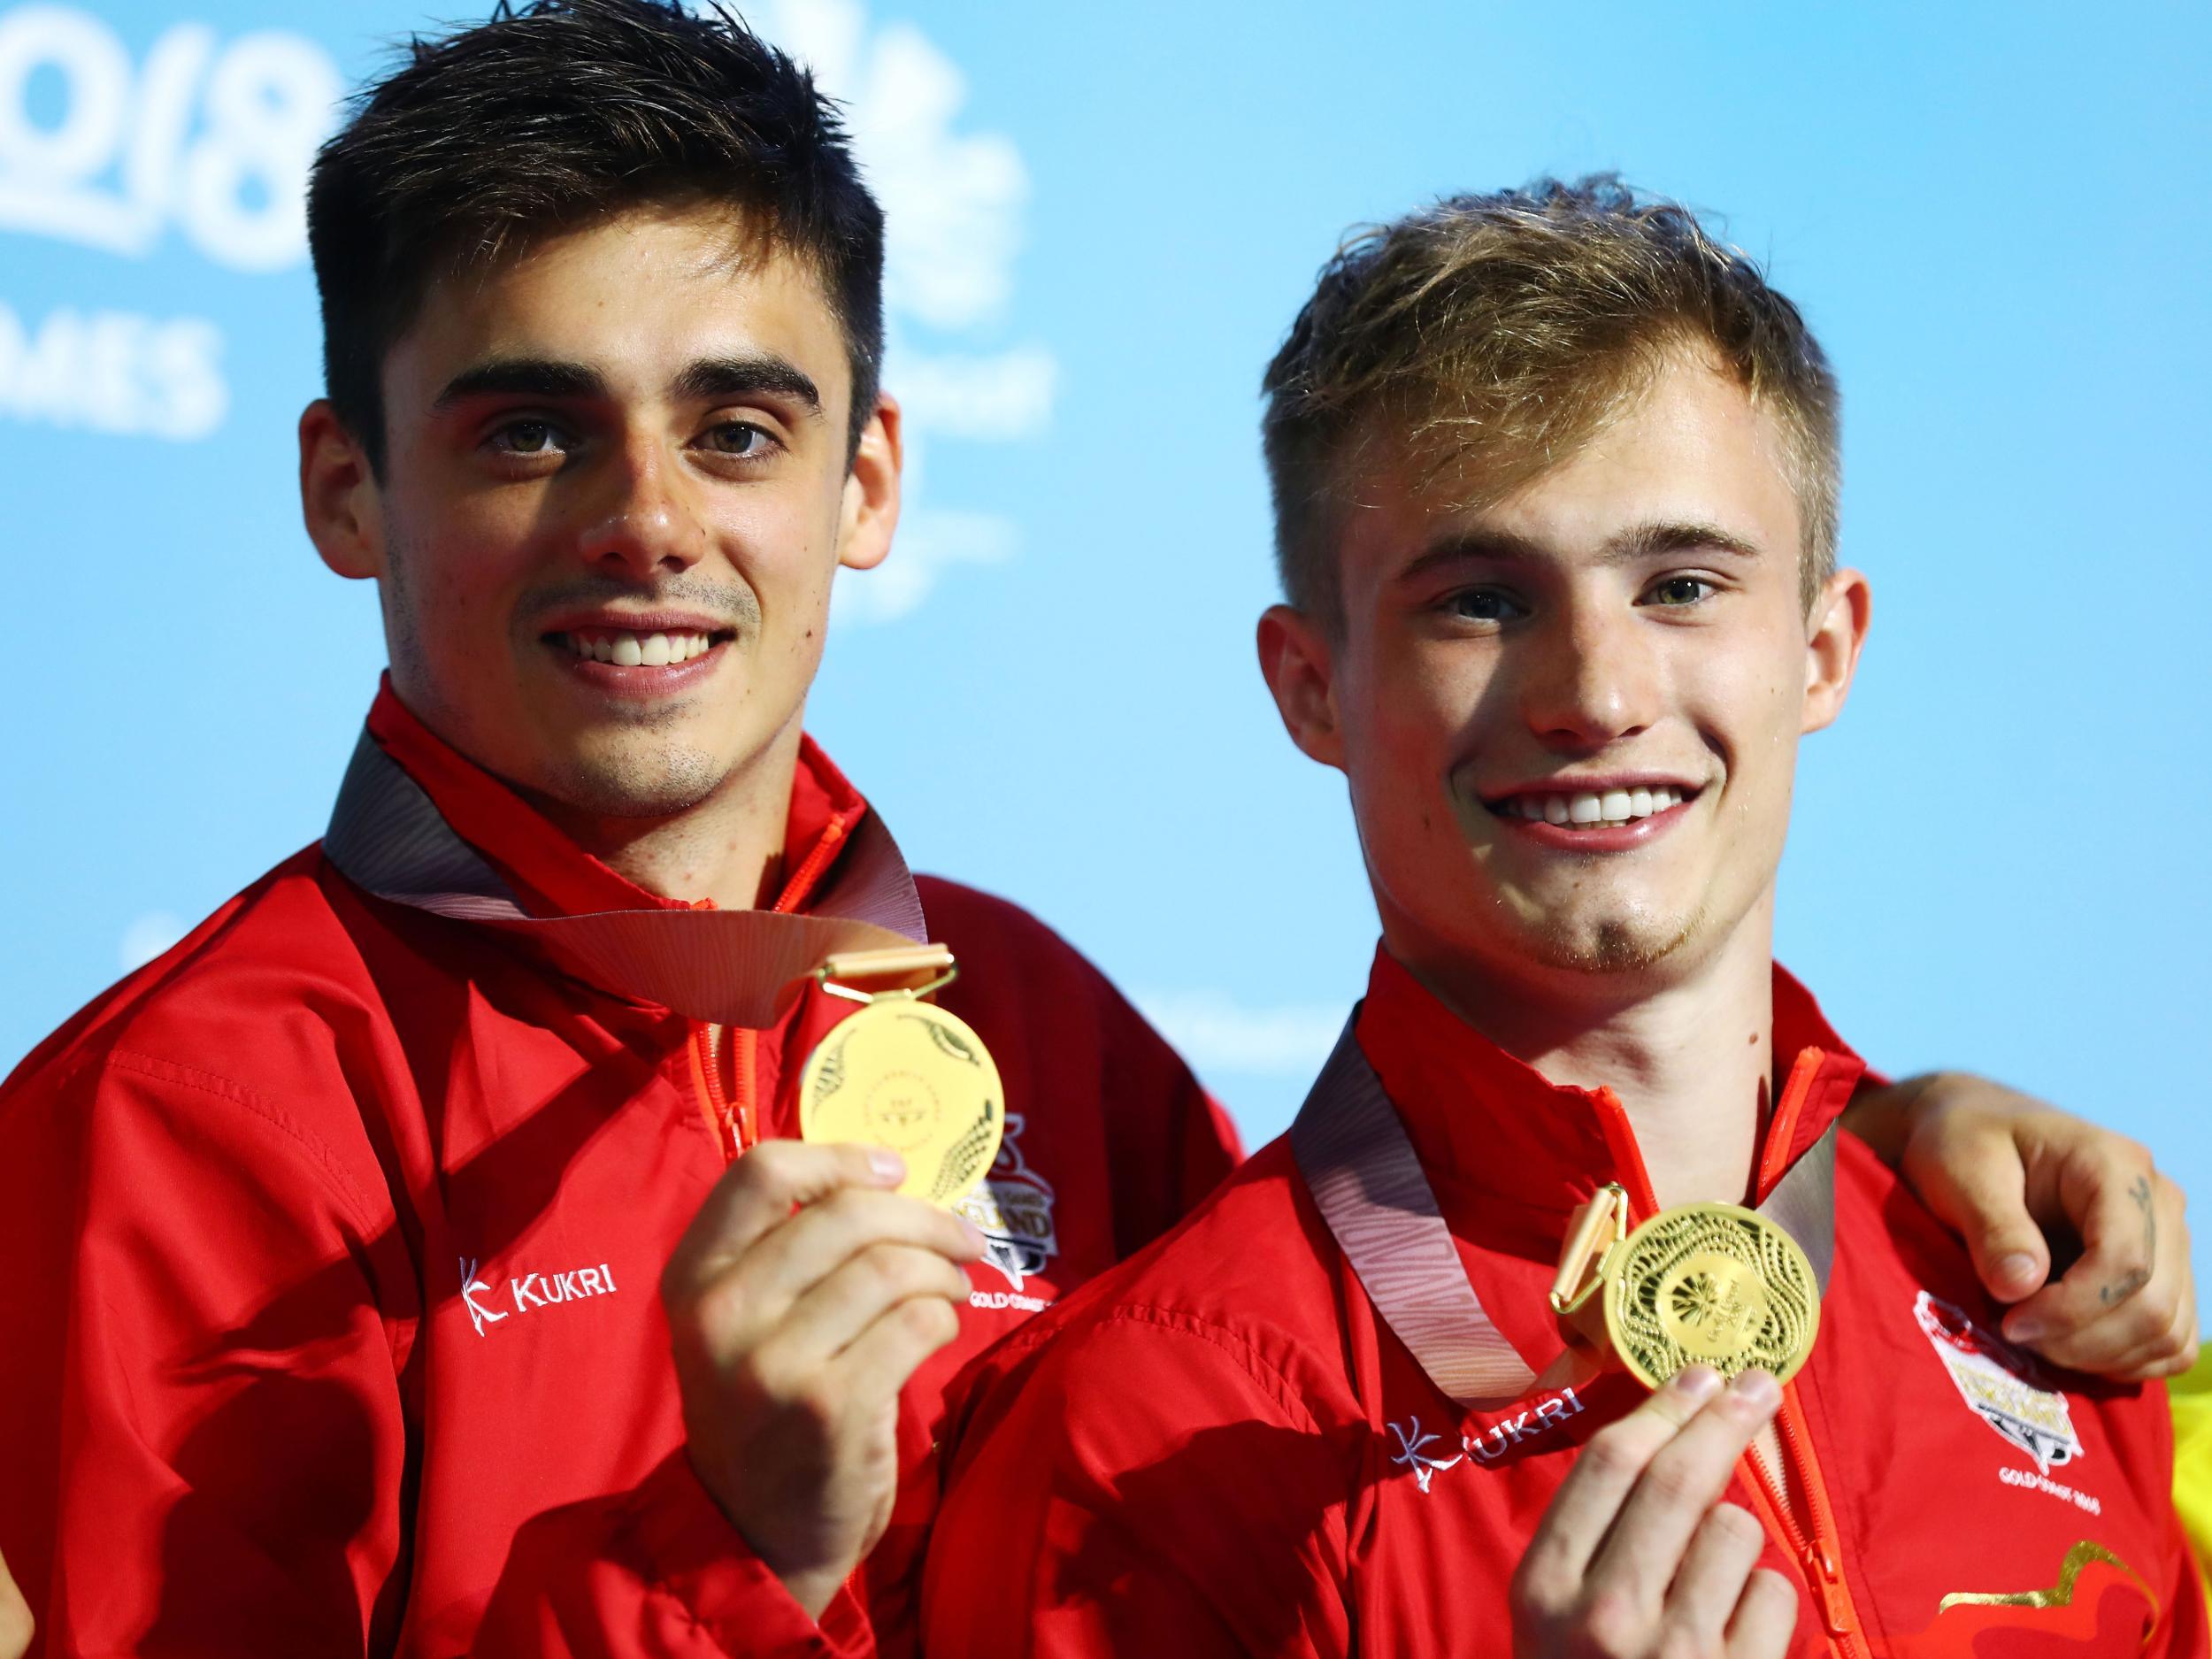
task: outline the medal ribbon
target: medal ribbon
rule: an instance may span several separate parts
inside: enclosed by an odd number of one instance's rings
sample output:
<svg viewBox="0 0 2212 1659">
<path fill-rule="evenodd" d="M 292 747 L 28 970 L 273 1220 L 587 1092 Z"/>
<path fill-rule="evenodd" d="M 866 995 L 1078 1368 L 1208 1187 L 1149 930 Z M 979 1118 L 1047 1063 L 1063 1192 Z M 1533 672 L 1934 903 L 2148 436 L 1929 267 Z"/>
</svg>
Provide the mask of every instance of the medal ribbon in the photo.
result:
<svg viewBox="0 0 2212 1659">
<path fill-rule="evenodd" d="M 630 1000 L 664 1007 L 695 1021 L 759 1029 L 773 1025 L 782 995 L 832 954 L 910 949 L 926 941 L 926 926 L 912 875 L 878 813 L 865 813 L 807 915 L 749 910 L 631 910 L 549 918 L 530 917 L 491 865 L 449 825 L 424 789 L 365 730 L 340 787 L 322 848 L 326 859 L 349 881 L 377 898 L 514 936 L 541 949 L 573 977 Z"/>
<path fill-rule="evenodd" d="M 1540 1386 L 1573 1380 L 1578 1366 L 1571 1348 L 1540 1377 L 1530 1368 L 1488 1316 L 1468 1278 L 1434 1194 L 1396 1110 L 1356 1038 L 1356 1009 L 1289 1130 L 1294 1156 L 1320 1212 L 1379 1313 L 1439 1389 L 1465 1409 L 1494 1410 L 1513 1403 Z M 1837 1126 L 1832 1124 L 1756 1209 L 1803 1248 L 1824 1294 L 1834 1256 L 1833 1196 Z"/>
</svg>

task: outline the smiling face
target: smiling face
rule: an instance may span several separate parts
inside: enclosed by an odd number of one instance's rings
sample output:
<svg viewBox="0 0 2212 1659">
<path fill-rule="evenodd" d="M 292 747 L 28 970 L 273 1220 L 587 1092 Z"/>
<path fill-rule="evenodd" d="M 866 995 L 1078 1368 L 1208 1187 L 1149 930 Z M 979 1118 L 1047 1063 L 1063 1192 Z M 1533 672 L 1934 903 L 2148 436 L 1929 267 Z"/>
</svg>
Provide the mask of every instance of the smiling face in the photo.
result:
<svg viewBox="0 0 2212 1659">
<path fill-rule="evenodd" d="M 325 403 L 303 419 L 303 479 L 311 531 L 334 569 L 379 580 L 395 690 L 442 738 L 561 817 L 656 818 L 683 813 L 795 748 L 805 695 L 818 664 L 834 570 L 874 565 L 887 550 L 897 502 L 897 412 L 885 399 L 854 455 L 849 442 L 849 362 L 841 326 L 810 267 L 785 250 L 761 245 L 726 206 L 643 207 L 540 241 L 486 273 L 439 280 L 383 365 L 388 459 L 380 481 Z"/>
<path fill-rule="evenodd" d="M 1371 880 L 1393 953 L 1437 984 L 1528 979 L 1647 987 L 1692 972 L 1734 938 L 1766 954 L 1775 876 L 1786 829 L 1798 739 L 1839 711 L 1866 626 L 1866 584 L 1855 572 L 1831 578 L 1808 618 L 1800 582 L 1801 525 L 1778 431 L 1734 382 L 1686 350 L 1671 358 L 1640 400 L 1566 462 L 1501 500 L 1471 511 L 1434 507 L 1388 467 L 1350 486 L 1339 557 L 1344 618 L 1340 634 L 1279 607 L 1262 625 L 1263 661 L 1291 732 L 1309 754 L 1346 771 Z"/>
</svg>

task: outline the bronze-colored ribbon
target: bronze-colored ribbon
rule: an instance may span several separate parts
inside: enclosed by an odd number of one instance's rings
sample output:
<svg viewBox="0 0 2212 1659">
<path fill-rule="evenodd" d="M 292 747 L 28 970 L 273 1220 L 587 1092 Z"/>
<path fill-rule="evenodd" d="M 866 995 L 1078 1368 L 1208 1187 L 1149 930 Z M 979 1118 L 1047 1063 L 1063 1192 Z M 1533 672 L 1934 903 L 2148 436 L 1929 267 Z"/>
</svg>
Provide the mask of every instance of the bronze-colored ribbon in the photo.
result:
<svg viewBox="0 0 2212 1659">
<path fill-rule="evenodd" d="M 1294 1156 L 1321 1213 L 1378 1312 L 1440 1390 L 1466 1410 L 1502 1409 L 1536 1390 L 1575 1382 L 1588 1371 L 1568 1349 L 1540 1377 L 1529 1367 L 1487 1314 L 1468 1279 L 1428 1180 L 1393 1103 L 1356 1039 L 1357 1008 L 1289 1130 Z M 1834 1255 L 1833 1197 L 1836 1126 L 1832 1125 L 1781 1179 L 1758 1210 L 1788 1232 L 1805 1250 L 1824 1293 Z"/>
<path fill-rule="evenodd" d="M 909 948 L 926 941 L 926 926 L 912 875 L 878 813 L 865 814 L 807 914 L 725 910 L 632 910 L 550 918 L 530 917 L 491 865 L 448 824 L 422 787 L 365 730 L 340 787 L 322 849 L 332 864 L 352 883 L 378 898 L 526 940 L 574 978 L 630 1000 L 664 1007 L 695 1020 L 758 1029 L 772 1025 L 790 987 L 833 954 Z"/>
</svg>

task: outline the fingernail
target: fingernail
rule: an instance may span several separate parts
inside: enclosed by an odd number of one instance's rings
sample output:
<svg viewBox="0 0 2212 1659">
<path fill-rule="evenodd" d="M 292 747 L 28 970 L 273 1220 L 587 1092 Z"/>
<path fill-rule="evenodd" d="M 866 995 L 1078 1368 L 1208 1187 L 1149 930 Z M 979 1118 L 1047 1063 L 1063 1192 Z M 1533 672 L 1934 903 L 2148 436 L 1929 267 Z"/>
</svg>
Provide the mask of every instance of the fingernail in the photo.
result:
<svg viewBox="0 0 2212 1659">
<path fill-rule="evenodd" d="M 970 1248 L 979 1253 L 983 1252 L 987 1241 L 981 1229 L 970 1217 L 956 1215 L 956 1219 L 959 1221 L 964 1230 Z"/>
<path fill-rule="evenodd" d="M 1717 1371 L 1707 1365 L 1694 1364 L 1683 1369 L 1674 1379 L 1675 1387 L 1686 1398 L 1694 1401 L 1702 1401 L 1718 1391 L 1722 1379 Z"/>
<path fill-rule="evenodd" d="M 1763 1411 L 1770 1409 L 1778 1405 L 1780 1398 L 1780 1386 L 1772 1375 L 1763 1370 L 1754 1368 L 1739 1374 L 1731 1386 L 1732 1393 L 1747 1405 Z"/>
<path fill-rule="evenodd" d="M 868 1158 L 871 1170 L 874 1176 L 887 1185 L 895 1185 L 904 1181 L 907 1171 L 904 1160 L 896 1153 L 887 1150 L 876 1149 L 869 1152 Z"/>
<path fill-rule="evenodd" d="M 2000 1286 L 2028 1285 L 2038 1274 L 2038 1261 L 2033 1256 L 2024 1252 L 2014 1252 L 2002 1256 L 1993 1264 L 1993 1272 Z"/>
<path fill-rule="evenodd" d="M 2006 1319 L 2001 1325 L 2002 1334 L 2010 1341 L 2020 1344 L 2032 1344 L 2048 1334 L 2051 1328 L 2044 1320 L 2032 1316 L 2026 1316 L 2016 1319 Z"/>
</svg>

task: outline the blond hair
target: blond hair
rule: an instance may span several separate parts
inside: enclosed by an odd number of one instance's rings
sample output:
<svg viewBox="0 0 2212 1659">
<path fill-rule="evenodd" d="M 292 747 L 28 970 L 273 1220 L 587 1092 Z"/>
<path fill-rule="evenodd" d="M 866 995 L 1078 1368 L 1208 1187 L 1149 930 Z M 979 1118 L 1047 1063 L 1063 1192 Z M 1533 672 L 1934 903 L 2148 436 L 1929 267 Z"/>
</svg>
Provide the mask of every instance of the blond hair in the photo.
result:
<svg viewBox="0 0 2212 1659">
<path fill-rule="evenodd" d="M 1771 288 L 1748 256 L 1716 240 L 1686 207 L 1642 199 L 1610 174 L 1570 183 L 1542 179 L 1522 189 L 1457 196 L 1350 238 L 1326 266 L 1264 378 L 1263 442 L 1275 508 L 1279 570 L 1290 603 L 1333 624 L 1342 618 L 1335 554 L 1347 485 L 1373 444 L 1410 462 L 1417 488 L 1445 491 L 1455 506 L 1492 502 L 1565 460 L 1632 403 L 1671 350 L 1703 347 L 1780 427 L 1802 524 L 1801 580 L 1808 608 L 1835 565 L 1839 479 L 1838 386 L 1824 353 L 1793 303 Z"/>
</svg>

